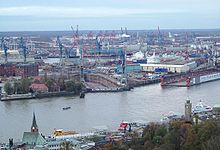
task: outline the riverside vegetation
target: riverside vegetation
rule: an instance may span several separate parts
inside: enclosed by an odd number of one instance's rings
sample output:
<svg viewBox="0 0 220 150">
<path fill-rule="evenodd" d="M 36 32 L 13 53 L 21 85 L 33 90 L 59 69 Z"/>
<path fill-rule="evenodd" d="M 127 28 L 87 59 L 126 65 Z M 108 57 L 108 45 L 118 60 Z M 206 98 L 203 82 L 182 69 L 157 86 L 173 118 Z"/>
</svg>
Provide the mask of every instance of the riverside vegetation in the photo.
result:
<svg viewBox="0 0 220 150">
<path fill-rule="evenodd" d="M 30 92 L 34 92 L 30 88 L 31 84 L 34 83 L 41 83 L 45 84 L 48 88 L 48 92 L 57 92 L 61 91 L 74 92 L 77 94 L 82 90 L 83 86 L 83 84 L 78 81 L 69 79 L 57 78 L 58 79 L 50 78 L 45 78 L 38 80 L 39 79 L 27 78 L 22 78 L 22 79 L 11 81 L 7 81 L 4 85 L 4 91 L 5 91 L 7 95 L 18 94 L 26 94 Z"/>
<path fill-rule="evenodd" d="M 111 142 L 110 144 L 106 144 L 104 147 L 105 150 L 128 150 L 129 148 L 133 150 L 220 150 L 220 123 L 216 121 L 212 120 L 208 120 L 199 124 L 195 125 L 181 121 L 175 121 L 168 124 L 170 125 L 163 125 L 155 123 L 150 123 L 144 130 L 143 134 L 140 138 L 136 132 L 132 136 L 132 141 L 130 142 L 123 141 L 117 142 Z"/>
</svg>

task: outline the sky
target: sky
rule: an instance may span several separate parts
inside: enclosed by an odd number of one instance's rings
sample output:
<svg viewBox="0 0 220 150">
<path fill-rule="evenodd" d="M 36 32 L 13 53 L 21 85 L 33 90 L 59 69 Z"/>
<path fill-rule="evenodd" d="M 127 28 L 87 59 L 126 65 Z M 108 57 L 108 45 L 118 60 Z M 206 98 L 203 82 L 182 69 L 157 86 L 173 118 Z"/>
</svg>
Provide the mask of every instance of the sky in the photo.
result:
<svg viewBox="0 0 220 150">
<path fill-rule="evenodd" d="M 0 0 L 0 31 L 43 31 L 66 30 L 71 30 L 71 26 L 76 27 L 78 24 L 80 30 L 120 30 L 121 27 L 126 27 L 131 30 L 138 30 L 157 29 L 158 25 L 162 29 L 213 29 L 220 28 L 220 0 Z"/>
</svg>

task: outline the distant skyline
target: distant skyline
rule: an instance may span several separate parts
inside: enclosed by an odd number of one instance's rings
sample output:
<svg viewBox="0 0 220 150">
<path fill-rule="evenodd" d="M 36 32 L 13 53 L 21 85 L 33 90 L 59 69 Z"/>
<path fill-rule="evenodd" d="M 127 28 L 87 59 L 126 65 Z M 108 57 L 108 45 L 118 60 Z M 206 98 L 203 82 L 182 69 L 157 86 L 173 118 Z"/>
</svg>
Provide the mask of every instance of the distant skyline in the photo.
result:
<svg viewBox="0 0 220 150">
<path fill-rule="evenodd" d="M 144 29 L 157 29 L 157 25 L 162 29 L 220 29 L 220 0 L 170 0 L 39 0 L 35 1 L 27 0 L 0 0 L 0 31 L 43 31 L 66 30 L 71 30 L 71 25 L 75 28 L 78 23 L 80 30 L 120 30 L 121 27 L 126 27 L 129 29 L 139 30 Z"/>
</svg>

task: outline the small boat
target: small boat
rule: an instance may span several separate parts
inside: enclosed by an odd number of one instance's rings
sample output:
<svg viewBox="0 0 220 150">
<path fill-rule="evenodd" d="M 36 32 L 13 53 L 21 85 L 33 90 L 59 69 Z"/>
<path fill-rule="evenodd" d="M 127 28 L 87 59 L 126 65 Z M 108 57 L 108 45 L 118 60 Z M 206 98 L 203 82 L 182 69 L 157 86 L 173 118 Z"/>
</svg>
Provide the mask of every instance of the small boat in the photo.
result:
<svg viewBox="0 0 220 150">
<path fill-rule="evenodd" d="M 127 126 L 128 127 L 130 123 L 126 121 L 122 121 L 120 124 L 119 128 L 117 129 L 120 131 L 127 130 Z"/>
<path fill-rule="evenodd" d="M 71 108 L 70 106 L 66 107 L 63 107 L 63 110 L 67 110 Z"/>
<path fill-rule="evenodd" d="M 63 131 L 63 129 L 54 129 L 53 136 L 56 136 L 54 137 L 59 136 L 70 135 L 74 135 L 79 133 L 75 131 Z"/>
<path fill-rule="evenodd" d="M 212 107 L 205 104 L 200 100 L 200 101 L 197 105 L 192 108 L 192 111 L 194 114 L 199 113 L 203 113 L 212 111 Z"/>
<path fill-rule="evenodd" d="M 182 118 L 183 116 L 180 114 L 176 113 L 172 111 L 171 110 L 168 114 L 164 114 L 162 119 L 160 120 L 162 124 L 163 123 L 167 123 L 173 120 L 177 120 Z"/>
<path fill-rule="evenodd" d="M 80 98 L 84 98 L 85 96 L 85 92 L 81 91 L 83 92 L 80 92 Z"/>
<path fill-rule="evenodd" d="M 129 86 L 129 90 L 131 90 L 135 88 L 133 86 Z"/>
</svg>

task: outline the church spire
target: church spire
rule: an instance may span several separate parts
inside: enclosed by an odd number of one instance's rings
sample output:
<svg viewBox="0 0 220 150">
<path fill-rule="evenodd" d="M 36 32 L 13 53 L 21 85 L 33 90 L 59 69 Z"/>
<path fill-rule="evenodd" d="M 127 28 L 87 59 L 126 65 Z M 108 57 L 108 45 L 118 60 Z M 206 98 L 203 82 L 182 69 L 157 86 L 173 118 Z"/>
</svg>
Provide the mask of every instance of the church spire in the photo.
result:
<svg viewBox="0 0 220 150">
<path fill-rule="evenodd" d="M 33 111 L 33 119 L 31 128 L 31 132 L 38 132 L 38 127 L 36 122 L 35 113 Z"/>
</svg>

